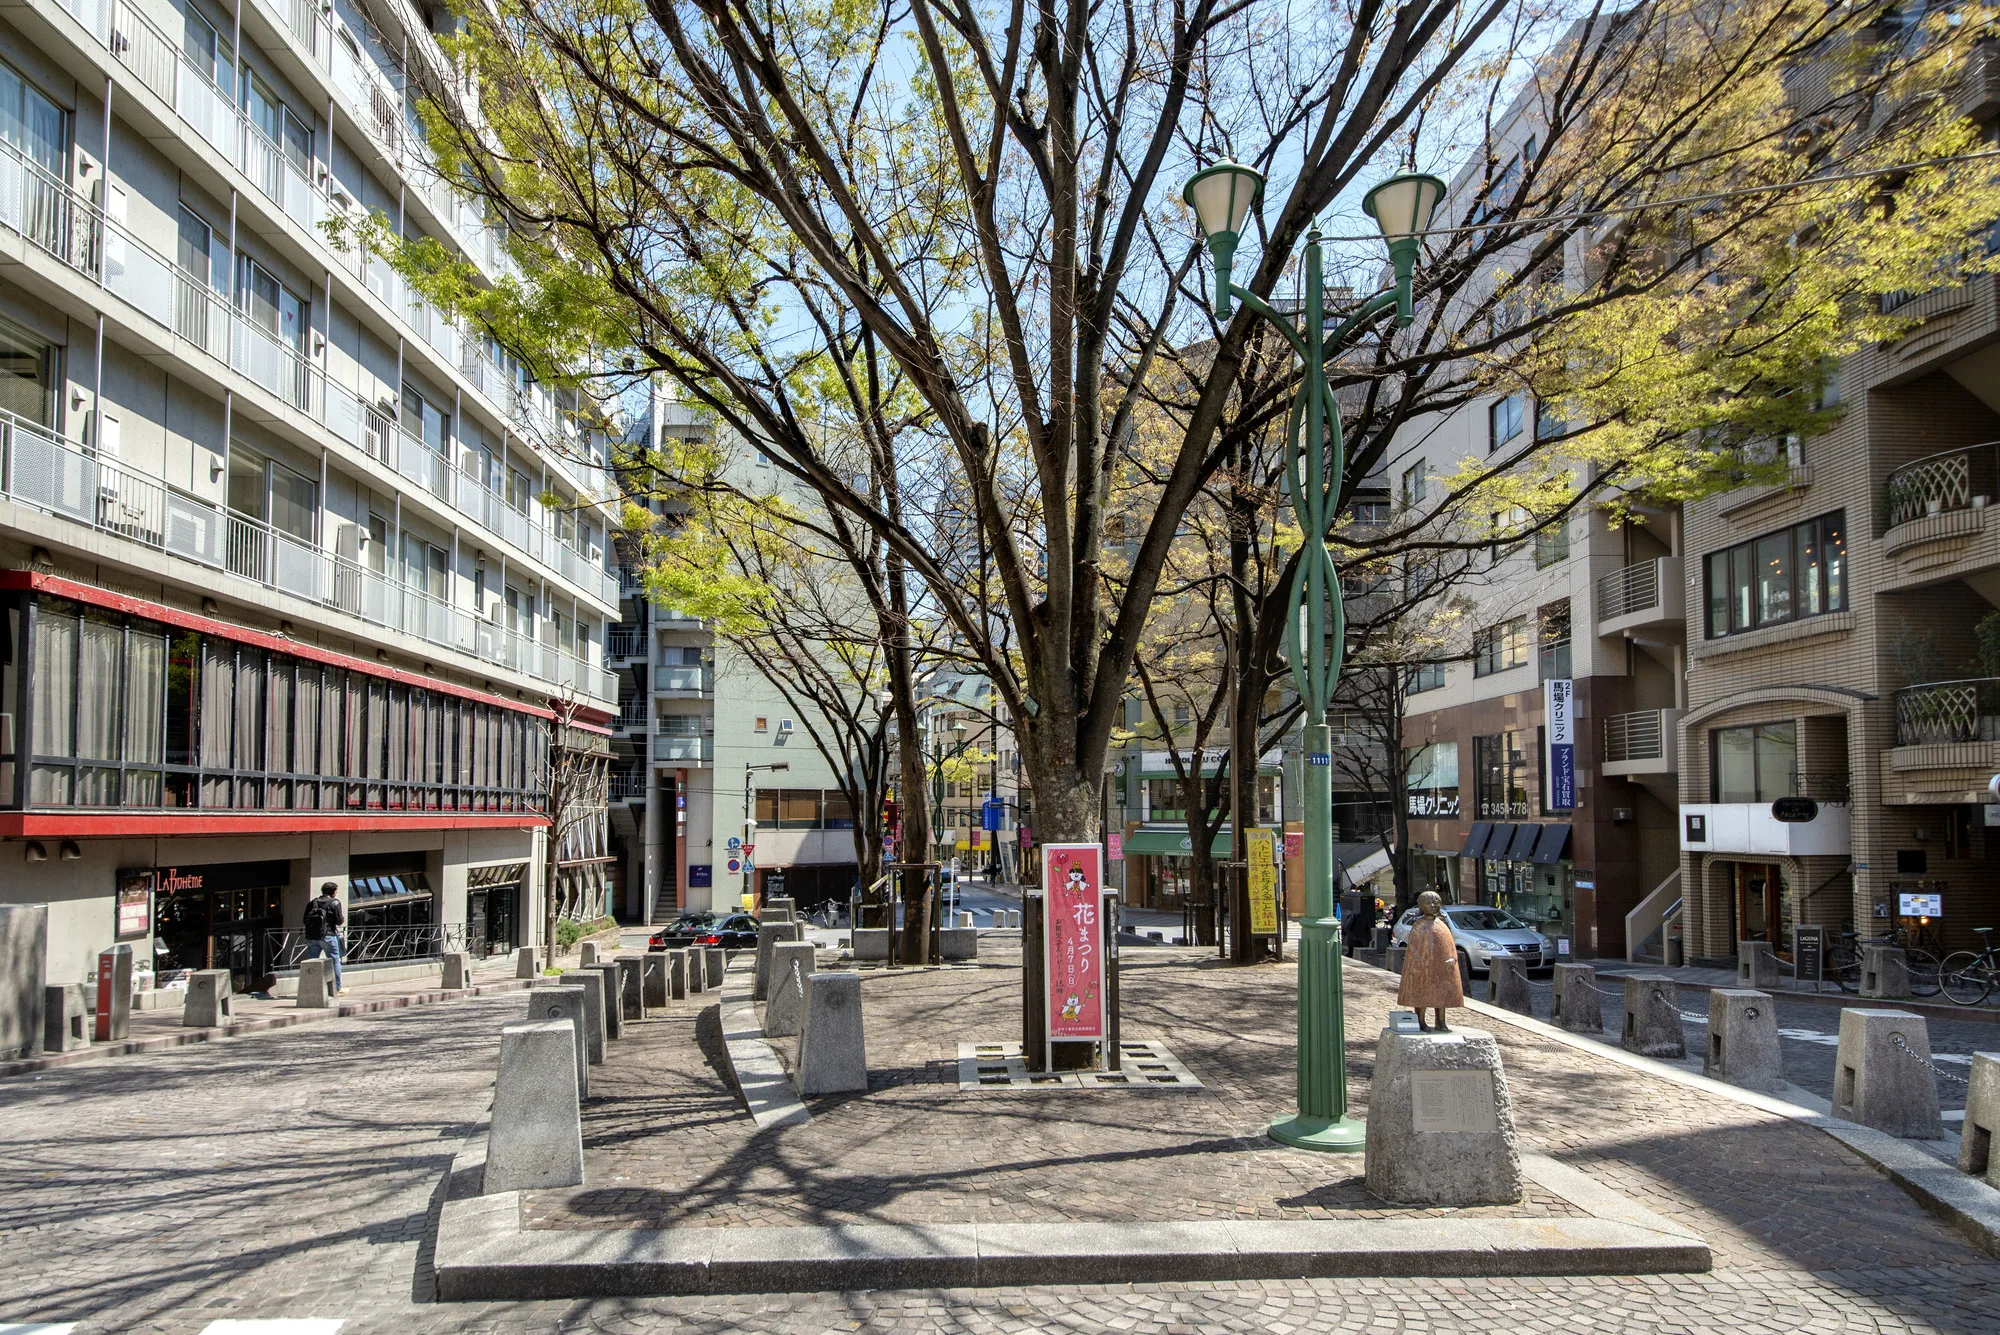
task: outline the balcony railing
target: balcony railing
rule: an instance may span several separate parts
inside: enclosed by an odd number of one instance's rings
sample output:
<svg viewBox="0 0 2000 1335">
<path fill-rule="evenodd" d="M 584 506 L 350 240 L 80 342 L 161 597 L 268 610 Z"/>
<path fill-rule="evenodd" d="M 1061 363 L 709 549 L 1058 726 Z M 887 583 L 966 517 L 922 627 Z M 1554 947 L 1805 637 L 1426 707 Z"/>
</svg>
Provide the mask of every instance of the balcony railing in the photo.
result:
<svg viewBox="0 0 2000 1335">
<path fill-rule="evenodd" d="M 703 695 L 708 693 L 712 684 L 709 669 L 698 665 L 674 665 L 661 667 L 655 670 L 653 686 L 655 691 L 667 693 Z"/>
<path fill-rule="evenodd" d="M 642 699 L 622 701 L 613 725 L 620 730 L 646 729 L 649 711 L 646 702 Z"/>
<path fill-rule="evenodd" d="M 655 755 L 658 760 L 686 763 L 713 763 L 713 739 L 704 737 L 661 734 L 656 737 Z"/>
<path fill-rule="evenodd" d="M 612 630 L 607 636 L 606 658 L 615 661 L 643 657 L 646 652 L 646 641 L 644 635 L 636 629 Z"/>
<path fill-rule="evenodd" d="M 617 698 L 611 675 L 570 654 L 503 629 L 463 609 L 331 553 L 309 541 L 191 495 L 113 461 L 85 453 L 43 428 L 0 410 L 0 489 L 10 498 L 95 529 L 238 576 L 315 605 L 351 615 L 377 626 L 396 628 L 429 641 L 602 701 Z"/>
<path fill-rule="evenodd" d="M 1908 745 L 1974 742 L 2000 740 L 2000 678 L 1980 678 L 1922 684 L 1901 689 L 1896 696 L 1897 745 Z"/>
<path fill-rule="evenodd" d="M 1996 481 L 2000 481 L 2000 442 L 1990 442 L 1931 455 L 1891 471 L 1884 485 L 1885 526 L 1892 527 L 1927 515 L 1986 506 L 1996 495 Z"/>
<path fill-rule="evenodd" d="M 1599 622 L 1660 608 L 1662 600 L 1661 561 L 1655 559 L 1628 566 L 1600 577 L 1596 585 L 1596 614 Z"/>
<path fill-rule="evenodd" d="M 642 769 L 632 769 L 613 771 L 608 777 L 607 798 L 612 803 L 642 800 L 646 797 L 646 777 Z"/>
<path fill-rule="evenodd" d="M 1604 720 L 1604 745 L 1603 760 L 1608 763 L 1663 759 L 1667 756 L 1668 742 L 1664 710 L 1646 710 L 1610 716 Z"/>
</svg>

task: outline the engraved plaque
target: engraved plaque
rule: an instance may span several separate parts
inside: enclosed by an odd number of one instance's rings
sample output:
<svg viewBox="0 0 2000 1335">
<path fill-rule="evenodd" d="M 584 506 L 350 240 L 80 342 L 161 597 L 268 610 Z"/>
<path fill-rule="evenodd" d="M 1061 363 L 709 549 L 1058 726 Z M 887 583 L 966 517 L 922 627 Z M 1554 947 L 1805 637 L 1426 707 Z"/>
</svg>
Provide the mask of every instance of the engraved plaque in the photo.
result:
<svg viewBox="0 0 2000 1335">
<path fill-rule="evenodd" d="M 1423 1132 L 1491 1133 L 1497 1130 L 1497 1115 L 1492 1073 L 1484 1069 L 1413 1071 L 1410 1077 L 1414 1131 Z"/>
</svg>

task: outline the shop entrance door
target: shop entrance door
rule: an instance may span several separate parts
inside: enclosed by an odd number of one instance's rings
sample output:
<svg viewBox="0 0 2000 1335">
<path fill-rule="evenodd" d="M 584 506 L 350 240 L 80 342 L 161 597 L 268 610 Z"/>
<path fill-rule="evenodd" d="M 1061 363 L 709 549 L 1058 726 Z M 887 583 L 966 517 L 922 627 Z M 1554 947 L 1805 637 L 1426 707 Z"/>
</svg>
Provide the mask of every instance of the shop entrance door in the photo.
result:
<svg viewBox="0 0 2000 1335">
<path fill-rule="evenodd" d="M 1770 942 L 1781 951 L 1787 944 L 1783 926 L 1783 885 L 1780 870 L 1771 864 L 1751 863 L 1735 863 L 1738 939 Z"/>
</svg>

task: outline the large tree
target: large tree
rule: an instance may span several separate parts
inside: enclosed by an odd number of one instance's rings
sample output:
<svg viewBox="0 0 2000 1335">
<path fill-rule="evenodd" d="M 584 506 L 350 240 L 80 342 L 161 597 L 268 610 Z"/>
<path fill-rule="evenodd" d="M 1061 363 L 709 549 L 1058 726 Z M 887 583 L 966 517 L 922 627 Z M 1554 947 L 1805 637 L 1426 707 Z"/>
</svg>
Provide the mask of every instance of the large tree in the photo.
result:
<svg viewBox="0 0 2000 1335">
<path fill-rule="evenodd" d="M 538 375 L 584 383 L 603 368 L 593 349 L 627 349 L 634 374 L 667 374 L 890 553 L 1013 718 L 1046 839 L 1094 834 L 1100 772 L 1187 508 L 1237 448 L 1224 423 L 1245 404 L 1283 401 L 1284 365 L 1255 357 L 1255 315 L 1209 318 L 1198 239 L 1174 189 L 1191 168 L 1228 153 L 1274 178 L 1236 260 L 1244 286 L 1268 299 L 1292 276 L 1292 252 L 1319 218 L 1398 165 L 1473 162 L 1424 252 L 1415 326 L 1392 337 L 1387 311 L 1335 371 L 1352 443 L 1340 496 L 1378 467 L 1398 429 L 1516 387 L 1555 405 L 1569 427 L 1502 459 L 1467 459 L 1439 489 L 1444 509 L 1555 515 L 1595 487 L 1685 497 L 1713 485 L 1716 445 L 1816 424 L 1811 391 L 1827 360 L 1901 327 L 1872 298 L 1962 269 L 1973 239 L 2000 207 L 1988 166 L 1940 161 L 1978 147 L 1947 95 L 1981 22 L 1885 25 L 1883 7 L 1802 0 L 1665 0 L 1624 10 L 1528 0 L 1415 0 L 1302 10 L 1270 0 L 1042 0 L 985 10 L 956 0 L 489 0 L 446 45 L 455 69 L 414 69 L 441 171 L 508 219 L 521 272 L 495 287 L 433 245 L 406 246 L 401 260 L 426 294 L 521 352 Z M 1164 354 L 1212 341 L 1164 465 L 1148 478 L 1115 592 L 1107 576 L 1105 527 L 1124 441 Z M 860 376 L 892 365 L 923 429 L 885 431 Z M 1462 539 L 1412 523 L 1377 553 L 1432 551 Z M 1365 286 L 1380 272 L 1378 245 L 1344 250 Z"/>
</svg>

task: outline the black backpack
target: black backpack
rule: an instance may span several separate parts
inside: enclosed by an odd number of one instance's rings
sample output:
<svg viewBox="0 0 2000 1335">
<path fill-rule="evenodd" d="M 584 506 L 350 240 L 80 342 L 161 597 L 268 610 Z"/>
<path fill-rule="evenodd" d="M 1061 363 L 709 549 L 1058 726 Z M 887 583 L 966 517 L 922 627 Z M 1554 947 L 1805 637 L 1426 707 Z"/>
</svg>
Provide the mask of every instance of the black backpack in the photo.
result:
<svg viewBox="0 0 2000 1335">
<path fill-rule="evenodd" d="M 331 923 L 326 906 L 328 901 L 323 897 L 316 898 L 309 903 L 304 913 L 303 923 L 306 939 L 319 940 L 324 938 Z"/>
</svg>

